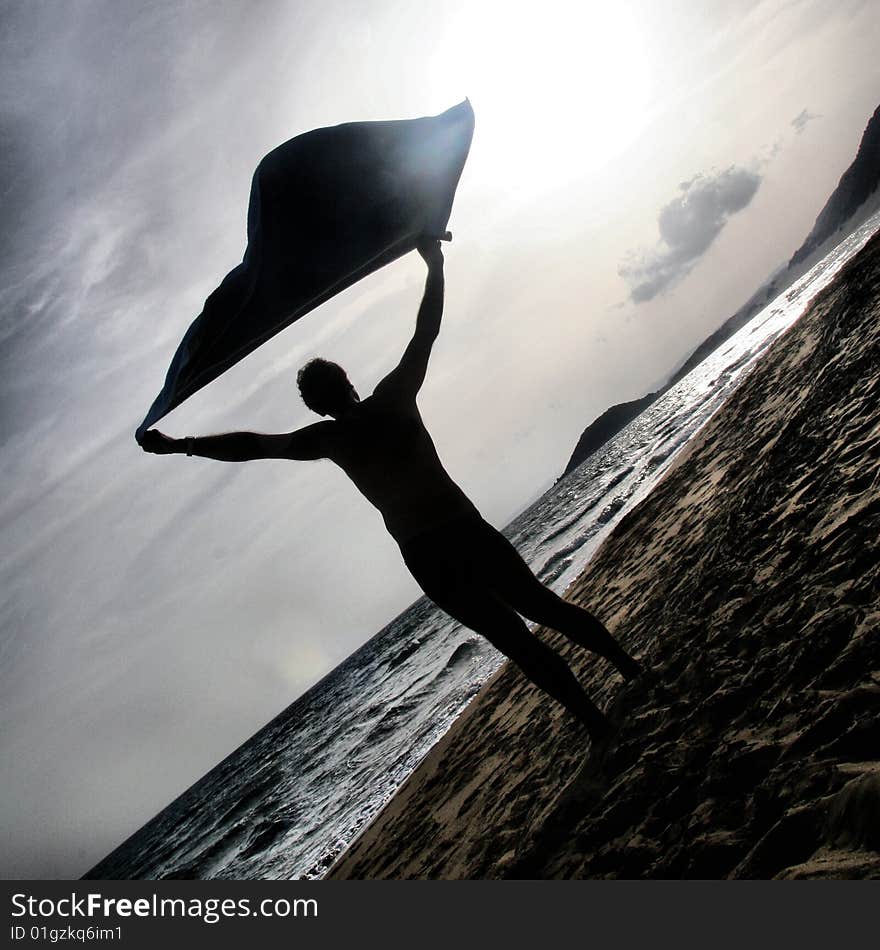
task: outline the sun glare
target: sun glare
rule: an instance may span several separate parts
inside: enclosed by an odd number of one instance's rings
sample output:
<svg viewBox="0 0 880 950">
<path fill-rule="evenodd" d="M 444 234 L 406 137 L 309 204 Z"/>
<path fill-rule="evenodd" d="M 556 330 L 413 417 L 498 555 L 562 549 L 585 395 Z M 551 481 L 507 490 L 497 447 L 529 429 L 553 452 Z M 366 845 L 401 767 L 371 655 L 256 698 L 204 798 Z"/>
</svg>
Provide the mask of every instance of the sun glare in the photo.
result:
<svg viewBox="0 0 880 950">
<path fill-rule="evenodd" d="M 469 95 L 477 114 L 477 131 L 471 156 L 472 172 L 486 178 L 489 184 L 508 185 L 513 181 L 536 192 L 591 173 L 621 152 L 634 139 L 647 114 L 649 95 L 649 68 L 642 31 L 635 15 L 620 4 L 550 0 L 528 4 L 484 2 L 464 5 L 439 46 L 435 65 L 442 87 L 451 97 Z"/>
</svg>

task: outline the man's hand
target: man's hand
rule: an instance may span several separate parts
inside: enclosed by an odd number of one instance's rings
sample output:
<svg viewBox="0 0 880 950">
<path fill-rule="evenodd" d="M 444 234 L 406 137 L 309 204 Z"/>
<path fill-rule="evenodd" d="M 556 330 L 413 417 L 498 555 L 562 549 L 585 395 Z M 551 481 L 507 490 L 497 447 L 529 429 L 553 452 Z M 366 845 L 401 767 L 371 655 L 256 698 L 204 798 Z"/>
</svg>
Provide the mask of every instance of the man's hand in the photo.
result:
<svg viewBox="0 0 880 950">
<path fill-rule="evenodd" d="M 443 264 L 443 255 L 441 245 L 439 239 L 423 237 L 419 241 L 417 245 L 417 250 L 424 260 L 430 270 L 442 268 Z"/>
<path fill-rule="evenodd" d="M 155 429 L 151 429 L 145 433 L 140 443 L 141 446 L 144 451 L 155 454 L 170 454 L 182 451 L 181 445 L 183 441 L 174 439 L 167 436 Z"/>
</svg>

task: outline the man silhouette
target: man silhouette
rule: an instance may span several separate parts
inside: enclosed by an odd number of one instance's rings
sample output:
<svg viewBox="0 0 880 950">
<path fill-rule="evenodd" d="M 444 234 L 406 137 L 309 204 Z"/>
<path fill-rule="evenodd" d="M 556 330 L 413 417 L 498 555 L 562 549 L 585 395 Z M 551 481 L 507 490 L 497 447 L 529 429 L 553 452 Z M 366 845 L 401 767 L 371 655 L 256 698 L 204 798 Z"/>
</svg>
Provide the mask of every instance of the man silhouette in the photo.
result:
<svg viewBox="0 0 880 950">
<path fill-rule="evenodd" d="M 485 637 L 516 664 L 539 687 L 566 707 L 597 740 L 611 731 L 610 723 L 587 696 L 564 660 L 530 632 L 520 615 L 559 631 L 579 645 L 611 661 L 626 680 L 639 674 L 641 666 L 618 644 L 596 617 L 544 587 L 505 537 L 483 520 L 477 509 L 445 471 L 417 407 L 416 398 L 423 383 L 432 346 L 439 332 L 444 298 L 443 254 L 438 240 L 422 240 L 417 248 L 429 267 L 414 334 L 398 365 L 377 385 L 372 395 L 362 401 L 341 366 L 321 359 L 311 360 L 296 377 L 305 405 L 329 419 L 286 434 L 230 433 L 199 438 L 173 439 L 149 429 L 141 443 L 144 450 L 158 454 L 181 453 L 227 461 L 273 458 L 300 460 L 329 459 L 341 467 L 364 496 L 379 510 L 409 569 L 428 597 L 455 619 Z"/>
</svg>

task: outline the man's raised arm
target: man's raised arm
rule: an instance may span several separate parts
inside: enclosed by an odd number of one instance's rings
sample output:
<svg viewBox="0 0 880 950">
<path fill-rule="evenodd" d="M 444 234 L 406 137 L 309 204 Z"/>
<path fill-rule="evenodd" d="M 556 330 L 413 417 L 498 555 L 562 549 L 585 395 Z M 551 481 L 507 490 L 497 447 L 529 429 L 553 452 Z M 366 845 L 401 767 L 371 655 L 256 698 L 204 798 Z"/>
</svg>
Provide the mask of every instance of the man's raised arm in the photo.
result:
<svg viewBox="0 0 880 950">
<path fill-rule="evenodd" d="M 248 432 L 235 432 L 203 437 L 171 438 L 154 429 L 146 432 L 140 444 L 144 451 L 156 454 L 183 454 L 233 462 L 272 458 L 281 459 L 310 460 L 328 457 L 330 449 L 330 432 L 333 422 L 319 422 L 290 433 L 271 435 Z"/>
<path fill-rule="evenodd" d="M 397 367 L 378 384 L 375 390 L 376 396 L 389 395 L 414 399 L 424 381 L 432 346 L 438 335 L 443 311 L 444 291 L 443 256 L 439 240 L 423 240 L 418 246 L 418 251 L 426 262 L 428 270 L 423 298 L 418 313 L 415 332 Z"/>
</svg>

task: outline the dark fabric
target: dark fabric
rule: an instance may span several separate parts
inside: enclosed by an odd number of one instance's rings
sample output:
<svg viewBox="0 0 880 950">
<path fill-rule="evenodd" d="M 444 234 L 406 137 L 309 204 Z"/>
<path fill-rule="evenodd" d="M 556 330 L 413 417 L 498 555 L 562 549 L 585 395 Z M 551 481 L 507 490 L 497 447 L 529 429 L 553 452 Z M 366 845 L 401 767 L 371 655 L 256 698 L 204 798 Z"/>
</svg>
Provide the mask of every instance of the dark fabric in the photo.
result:
<svg viewBox="0 0 880 950">
<path fill-rule="evenodd" d="M 456 189 L 470 146 L 475 118 L 467 100 L 438 116 L 400 121 L 350 123 L 313 131 L 293 138 L 264 156 L 253 177 L 248 214 L 248 244 L 243 260 L 208 298 L 201 314 L 192 322 L 171 362 L 163 389 L 135 434 L 138 439 L 165 414 L 288 325 L 365 276 L 415 248 L 421 234 L 441 235 L 445 231 Z"/>
</svg>

